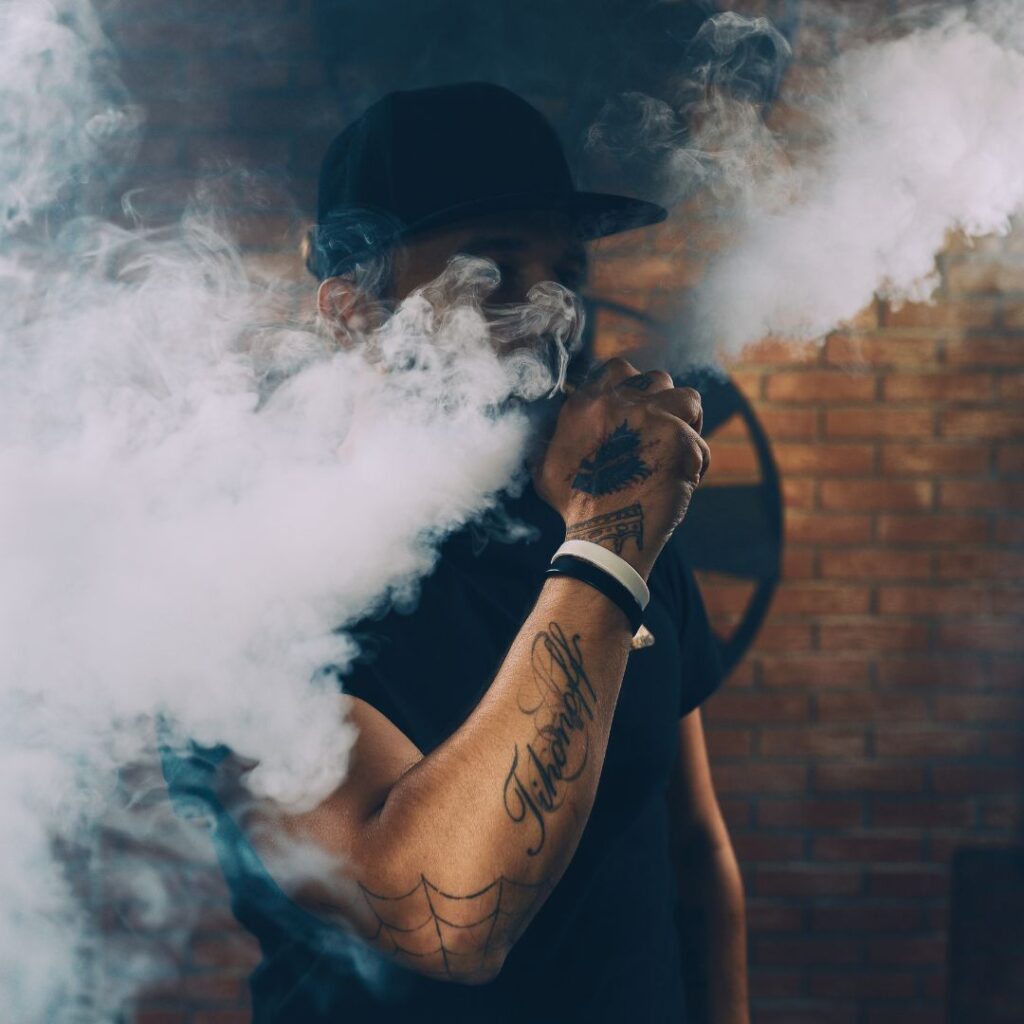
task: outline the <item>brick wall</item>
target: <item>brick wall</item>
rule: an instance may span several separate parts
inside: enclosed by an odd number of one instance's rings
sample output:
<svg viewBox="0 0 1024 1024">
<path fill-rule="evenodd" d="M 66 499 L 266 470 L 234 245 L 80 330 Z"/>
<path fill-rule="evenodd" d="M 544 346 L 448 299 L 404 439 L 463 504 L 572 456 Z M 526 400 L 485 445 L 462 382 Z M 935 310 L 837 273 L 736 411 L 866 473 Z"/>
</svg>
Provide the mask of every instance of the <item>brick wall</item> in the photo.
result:
<svg viewBox="0 0 1024 1024">
<path fill-rule="evenodd" d="M 786 538 L 784 577 L 758 644 L 705 709 L 715 778 L 742 864 L 749 895 L 752 987 L 757 1024 L 936 1024 L 943 1020 L 950 855 L 959 845 L 1006 845 L 1020 836 L 1024 717 L 1024 406 L 1024 231 L 1005 240 L 953 241 L 939 259 L 943 285 L 935 304 L 897 309 L 876 301 L 823 345 L 760 344 L 730 368 L 772 438 L 785 492 Z M 295 248 L 319 153 L 346 115 L 322 82 L 306 0 L 230 4 L 124 2 L 112 31 L 124 52 L 128 83 L 151 114 L 139 165 L 128 185 L 146 187 L 150 214 L 172 208 L 197 172 L 222 176 L 227 161 L 241 160 L 266 172 L 258 193 L 235 192 L 235 219 L 247 248 L 276 270 L 302 280 Z M 231 919 L 215 874 L 195 882 L 206 905 L 178 979 L 150 992 L 137 1007 L 136 1024 L 240 1024 L 248 1020 L 243 982 L 257 952 Z M 593 284 L 600 293 L 664 316 L 702 272 L 702 212 L 689 207 L 660 229 L 599 244 Z M 749 443 L 736 423 L 716 434 L 710 487 L 756 476 Z M 726 631 L 746 604 L 747 590 L 725 578 L 705 579 L 705 593 L 717 623 Z M 834 45 L 825 27 L 809 25 L 798 42 L 798 76 Z M 799 111 L 783 105 L 774 114 L 782 130 L 800 122 Z"/>
</svg>

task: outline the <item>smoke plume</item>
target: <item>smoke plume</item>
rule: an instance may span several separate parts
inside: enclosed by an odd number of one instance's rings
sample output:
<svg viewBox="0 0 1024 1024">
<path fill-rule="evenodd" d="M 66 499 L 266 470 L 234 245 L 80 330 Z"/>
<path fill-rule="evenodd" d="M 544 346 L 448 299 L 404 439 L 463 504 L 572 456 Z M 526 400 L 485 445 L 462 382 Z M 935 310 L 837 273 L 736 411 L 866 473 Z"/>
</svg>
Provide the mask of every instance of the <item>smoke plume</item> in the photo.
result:
<svg viewBox="0 0 1024 1024">
<path fill-rule="evenodd" d="M 215 220 L 192 210 L 174 228 L 130 230 L 88 215 L 82 207 L 93 177 L 112 174 L 111 158 L 130 153 L 139 119 L 116 82 L 113 57 L 84 1 L 45 5 L 23 0 L 3 8 L 0 188 L 4 203 L 0 273 L 0 817 L 5 835 L 0 861 L 0 975 L 5 1016 L 20 1023 L 107 1020 L 150 965 L 125 957 L 107 971 L 98 933 L 76 891 L 78 880 L 99 868 L 99 835 L 121 830 L 118 887 L 138 918 L 155 927 L 172 902 L 143 855 L 131 858 L 131 842 L 145 841 L 147 853 L 195 858 L 200 844 L 164 816 L 126 812 L 152 788 L 156 717 L 202 744 L 225 744 L 259 764 L 248 782 L 256 795 L 315 803 L 342 778 L 353 733 L 337 716 L 337 693 L 310 680 L 326 662 L 345 666 L 354 649 L 340 628 L 385 601 L 410 601 L 444 534 L 486 509 L 500 490 L 518 478 L 527 422 L 510 398 L 537 398 L 553 388 L 580 327 L 575 301 L 555 285 L 538 288 L 524 308 L 507 310 L 493 336 L 481 308 L 498 277 L 488 261 L 460 259 L 355 344 L 341 348 L 317 325 L 291 323 L 275 282 L 255 280 Z M 559 350 L 555 360 L 523 341 L 543 337 Z"/>
<path fill-rule="evenodd" d="M 765 127 L 752 105 L 722 92 L 710 91 L 693 137 L 672 152 L 683 185 L 697 166 L 725 217 L 732 240 L 696 296 L 696 327 L 705 349 L 734 353 L 769 334 L 790 339 L 815 339 L 855 316 L 877 294 L 894 302 L 927 300 L 937 282 L 935 258 L 952 231 L 974 236 L 1008 231 L 1011 217 L 1024 206 L 1024 55 L 1016 47 L 1024 4 L 1005 2 L 981 4 L 973 17 L 960 7 L 919 8 L 887 30 L 890 38 L 851 46 L 814 77 L 814 94 L 782 90 L 784 101 L 797 105 L 808 118 L 800 151 L 794 154 Z M 726 35 L 720 56 L 727 61 L 732 43 Z"/>
</svg>

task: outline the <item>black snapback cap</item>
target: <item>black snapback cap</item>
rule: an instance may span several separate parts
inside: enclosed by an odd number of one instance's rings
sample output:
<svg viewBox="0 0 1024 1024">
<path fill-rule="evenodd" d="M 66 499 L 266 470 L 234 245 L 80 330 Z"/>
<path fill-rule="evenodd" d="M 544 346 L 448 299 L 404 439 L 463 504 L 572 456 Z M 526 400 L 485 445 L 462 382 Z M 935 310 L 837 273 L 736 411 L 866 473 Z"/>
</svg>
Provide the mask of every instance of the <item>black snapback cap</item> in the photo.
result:
<svg viewBox="0 0 1024 1024">
<path fill-rule="evenodd" d="M 616 195 L 577 191 L 559 139 L 551 125 L 537 109 L 508 89 L 488 83 L 464 83 L 388 94 L 365 111 L 333 140 L 322 162 L 317 196 L 317 224 L 311 233 L 308 267 L 320 279 L 333 276 L 408 236 L 484 214 L 540 209 L 566 212 L 582 241 L 661 222 L 668 212 L 654 203 Z"/>
</svg>

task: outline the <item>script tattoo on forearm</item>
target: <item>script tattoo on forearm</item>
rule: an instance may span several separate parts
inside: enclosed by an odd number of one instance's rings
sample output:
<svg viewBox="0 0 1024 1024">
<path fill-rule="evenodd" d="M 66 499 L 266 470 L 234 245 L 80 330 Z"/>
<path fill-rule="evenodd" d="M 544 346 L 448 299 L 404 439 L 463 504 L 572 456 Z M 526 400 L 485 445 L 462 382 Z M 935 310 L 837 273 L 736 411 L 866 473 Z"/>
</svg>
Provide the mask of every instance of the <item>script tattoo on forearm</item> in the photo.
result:
<svg viewBox="0 0 1024 1024">
<path fill-rule="evenodd" d="M 643 526 L 644 520 L 642 504 L 637 502 L 611 512 L 602 514 L 569 526 L 566 532 L 567 540 L 584 540 L 599 544 L 610 545 L 616 554 L 621 554 L 627 541 L 631 539 L 635 541 L 638 550 L 643 550 Z"/>
<path fill-rule="evenodd" d="M 558 623 L 553 622 L 534 638 L 531 657 L 532 680 L 519 697 L 519 709 L 532 719 L 537 731 L 522 751 L 516 743 L 504 787 L 504 807 L 511 821 L 531 829 L 526 854 L 536 856 L 545 846 L 548 819 L 563 805 L 571 783 L 580 777 L 588 762 L 590 737 L 588 732 L 598 698 L 584 667 L 579 633 L 568 638 Z"/>
<path fill-rule="evenodd" d="M 653 473 L 641 456 L 641 435 L 629 426 L 628 421 L 624 422 L 603 440 L 591 456 L 583 459 L 572 482 L 572 489 L 596 496 L 602 496 L 618 491 L 647 479 Z"/>
</svg>

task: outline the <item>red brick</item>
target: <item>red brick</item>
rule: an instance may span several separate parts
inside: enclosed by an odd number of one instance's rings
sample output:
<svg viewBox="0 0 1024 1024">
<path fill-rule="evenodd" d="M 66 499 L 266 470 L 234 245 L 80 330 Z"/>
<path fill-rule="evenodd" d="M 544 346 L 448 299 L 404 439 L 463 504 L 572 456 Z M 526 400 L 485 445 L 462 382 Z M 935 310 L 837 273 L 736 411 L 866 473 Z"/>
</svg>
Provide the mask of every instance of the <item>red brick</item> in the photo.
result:
<svg viewBox="0 0 1024 1024">
<path fill-rule="evenodd" d="M 991 607 L 990 592 L 988 588 L 972 586 L 905 586 L 881 586 L 878 592 L 878 605 L 880 614 L 947 615 L 986 612 Z"/>
<path fill-rule="evenodd" d="M 988 471 L 991 461 L 991 447 L 986 445 L 962 444 L 949 442 L 927 443 L 885 443 L 882 448 L 882 471 L 889 475 L 899 476 L 910 474 L 940 475 L 944 477 L 952 475 L 977 475 Z"/>
<path fill-rule="evenodd" d="M 782 579 L 787 580 L 793 580 L 813 578 L 816 574 L 815 564 L 816 560 L 815 552 L 807 548 L 789 546 L 783 549 L 782 568 Z"/>
<path fill-rule="evenodd" d="M 924 697 L 913 694 L 899 694 L 856 691 L 852 692 L 823 693 L 816 696 L 819 721 L 853 721 L 886 722 L 893 721 L 912 722 L 922 720 L 928 711 Z"/>
<path fill-rule="evenodd" d="M 803 792 L 807 785 L 807 769 L 802 765 L 777 764 L 769 766 L 746 763 L 727 763 L 715 766 L 714 777 L 717 792 L 727 794 L 789 793 Z"/>
<path fill-rule="evenodd" d="M 707 729 L 707 744 L 710 755 L 714 758 L 732 758 L 749 755 L 752 748 L 752 735 L 750 730 L 720 728 L 716 727 Z"/>
<path fill-rule="evenodd" d="M 939 625 L 936 640 L 938 648 L 1009 652 L 1024 651 L 1024 620 L 1011 618 L 985 620 L 946 622 Z"/>
<path fill-rule="evenodd" d="M 966 337 L 947 341 L 944 347 L 944 357 L 947 364 L 954 367 L 967 367 L 973 369 L 985 367 L 999 368 L 1008 367 L 1016 367 L 1024 364 L 1024 348 L 1019 339 L 1003 337 Z"/>
<path fill-rule="evenodd" d="M 989 677 L 983 660 L 975 656 L 947 655 L 940 656 L 919 656 L 907 658 L 881 658 L 877 666 L 879 686 L 936 688 L 941 687 L 970 688 L 985 684 Z"/>
<path fill-rule="evenodd" d="M 815 789 L 820 792 L 921 792 L 924 787 L 923 769 L 917 765 L 869 760 L 817 765 L 815 769 Z"/>
<path fill-rule="evenodd" d="M 815 342 L 798 342 L 775 338 L 770 338 L 748 346 L 743 351 L 743 360 L 745 364 L 768 364 L 775 365 L 812 363 L 817 361 L 820 355 L 820 346 Z"/>
<path fill-rule="evenodd" d="M 853 1004 L 845 1005 L 832 1001 L 826 1004 L 804 1000 L 797 1003 L 787 1002 L 783 1005 L 758 1007 L 756 1019 L 758 1024 L 858 1024 L 859 1018 L 857 1007 Z M 778 104 L 772 105 L 777 108 Z"/>
<path fill-rule="evenodd" d="M 801 931 L 803 926 L 803 913 L 799 907 L 769 903 L 755 899 L 747 900 L 746 915 L 748 929 L 753 933 Z"/>
<path fill-rule="evenodd" d="M 676 289 L 692 286 L 702 277 L 700 264 L 667 255 L 648 255 L 639 257 L 632 254 L 631 258 L 609 259 L 594 259 L 591 275 L 593 288 L 599 293 L 610 291 L 647 291 L 660 288 Z"/>
<path fill-rule="evenodd" d="M 924 579 L 931 575 L 932 555 L 925 551 L 904 551 L 893 549 L 870 548 L 872 549 L 821 551 L 820 556 L 821 576 L 831 579 L 881 580 Z"/>
<path fill-rule="evenodd" d="M 705 717 L 712 722 L 736 722 L 746 724 L 758 724 L 765 722 L 805 721 L 809 716 L 809 702 L 807 696 L 772 693 L 747 693 L 727 689 L 714 694 L 703 707 Z"/>
<path fill-rule="evenodd" d="M 1003 689 L 1009 689 L 1024 686 L 1024 661 L 1019 656 L 1007 657 L 997 657 L 992 658 L 992 667 L 991 678 L 993 683 Z"/>
<path fill-rule="evenodd" d="M 888 932 L 903 932 L 921 927 L 921 913 L 903 906 L 859 904 L 852 906 L 829 906 L 813 908 L 811 912 L 811 930 L 816 931 L 861 932 L 867 931 Z"/>
<path fill-rule="evenodd" d="M 754 641 L 753 650 L 759 652 L 775 650 L 796 651 L 810 650 L 812 646 L 812 633 L 810 624 L 805 622 L 796 622 L 781 620 L 770 613 L 763 628 Z"/>
<path fill-rule="evenodd" d="M 867 510 L 886 509 L 901 510 L 930 508 L 933 502 L 934 485 L 929 481 L 872 480 L 822 480 L 820 487 L 821 503 L 824 508 L 840 510 Z"/>
<path fill-rule="evenodd" d="M 933 757 L 952 758 L 982 754 L 986 748 L 984 733 L 970 731 L 935 728 L 901 728 L 878 730 L 875 735 L 875 753 L 881 757 L 906 758 L 926 758 Z"/>
<path fill-rule="evenodd" d="M 1024 517 L 1016 517 L 1012 519 L 1001 519 L 995 523 L 995 543 L 1010 546 L 1024 546 Z"/>
<path fill-rule="evenodd" d="M 1024 436 L 1024 412 L 1018 409 L 1001 407 L 974 409 L 954 408 L 946 409 L 939 418 L 939 426 L 941 434 L 946 437 L 960 438 L 1015 439 Z"/>
<path fill-rule="evenodd" d="M 812 828 L 817 829 L 863 825 L 864 811 L 862 800 L 856 799 L 830 798 L 798 798 L 794 799 L 762 797 L 757 803 L 757 821 L 759 825 L 773 827 L 783 826 Z"/>
<path fill-rule="evenodd" d="M 898 999 L 910 997 L 916 993 L 917 976 L 909 971 L 872 971 L 858 970 L 854 972 L 815 972 L 809 979 L 809 991 L 811 995 L 829 999 L 844 998 L 862 999 L 869 998 L 887 998 Z"/>
<path fill-rule="evenodd" d="M 730 829 L 745 827 L 751 823 L 752 817 L 751 801 L 747 799 L 727 797 L 719 795 L 718 800 L 719 807 L 727 824 Z"/>
<path fill-rule="evenodd" d="M 825 414 L 825 435 L 830 438 L 879 438 L 914 439 L 932 436 L 935 432 L 935 412 L 930 408 L 911 408 L 875 406 L 868 408 L 828 408 Z"/>
<path fill-rule="evenodd" d="M 849 373 L 838 370 L 825 371 L 783 372 L 771 374 L 765 378 L 765 390 L 767 398 L 773 401 L 804 402 L 817 404 L 836 401 L 870 401 L 874 399 L 876 388 L 875 378 L 869 375 Z"/>
<path fill-rule="evenodd" d="M 1020 767 L 998 767 L 936 764 L 931 768 L 933 789 L 939 794 L 965 795 L 989 795 L 1018 794 L 1020 789 Z"/>
<path fill-rule="evenodd" d="M 804 994 L 804 976 L 802 970 L 793 970 L 776 967 L 763 967 L 752 963 L 748 973 L 749 995 L 755 1006 L 767 999 L 775 1000 L 796 997 Z"/>
<path fill-rule="evenodd" d="M 770 938 L 754 938 L 755 956 L 759 963 L 789 965 L 794 963 L 809 964 L 843 964 L 860 963 L 863 959 L 863 947 L 861 941 L 847 938 L 829 938 L 821 936 L 804 939 L 794 939 L 774 936 Z"/>
<path fill-rule="evenodd" d="M 760 469 L 755 451 L 748 443 L 719 442 L 712 438 L 710 443 L 712 448 L 711 463 L 705 476 L 703 486 L 713 486 L 718 483 L 727 483 L 739 480 L 748 480 L 755 481 L 760 479 Z"/>
<path fill-rule="evenodd" d="M 787 518 L 792 515 L 794 509 L 804 510 L 813 507 L 816 487 L 813 480 L 804 478 L 787 478 L 782 480 L 782 489 Z"/>
<path fill-rule="evenodd" d="M 992 300 L 976 299 L 953 301 L 949 300 L 933 303 L 906 303 L 896 309 L 883 303 L 882 322 L 886 328 L 984 328 L 994 324 L 997 306 Z"/>
<path fill-rule="evenodd" d="M 948 579 L 1001 580 L 1005 579 L 1015 581 L 1024 578 L 1024 553 L 1015 551 L 975 549 L 962 551 L 939 551 L 938 556 L 937 572 L 940 578 Z"/>
<path fill-rule="evenodd" d="M 812 439 L 818 436 L 818 414 L 816 409 L 769 408 L 762 406 L 758 411 L 758 416 L 768 436 L 774 440 L 789 440 Z"/>
<path fill-rule="evenodd" d="M 934 702 L 934 714 L 938 721 L 973 723 L 984 721 L 1009 723 L 1014 722 L 1024 722 L 1024 696 L 1016 696 L 1000 694 L 936 694 Z"/>
<path fill-rule="evenodd" d="M 869 951 L 869 959 L 872 963 L 888 965 L 942 965 L 945 959 L 946 947 L 945 937 L 940 934 L 930 936 L 918 936 L 914 937 L 902 936 L 890 939 L 881 937 L 873 937 Z"/>
<path fill-rule="evenodd" d="M 870 659 L 865 656 L 846 656 L 838 657 L 834 654 L 785 654 L 777 658 L 766 656 L 761 661 L 762 684 L 767 687 L 811 687 L 815 688 L 842 687 L 854 685 L 866 686 L 870 679 Z"/>
<path fill-rule="evenodd" d="M 863 543 L 869 540 L 872 534 L 872 521 L 869 515 L 845 515 L 841 513 L 812 514 L 788 510 L 785 519 L 786 539 L 792 543 L 815 544 L 844 544 Z"/>
<path fill-rule="evenodd" d="M 947 896 L 949 882 L 948 873 L 944 866 L 917 865 L 912 867 L 892 864 L 872 866 L 867 870 L 867 891 L 871 897 L 907 899 L 926 899 Z"/>
<path fill-rule="evenodd" d="M 944 1024 L 947 1015 L 941 998 L 935 998 L 931 1000 L 919 1000 L 914 1003 L 903 1001 L 895 1005 L 868 1005 L 864 1024 Z M 927 983 L 928 976 L 924 979 Z"/>
<path fill-rule="evenodd" d="M 1024 445 L 1005 444 L 1000 446 L 997 455 L 997 467 L 1000 473 L 1012 473 L 1017 474 L 1024 473 Z"/>
<path fill-rule="evenodd" d="M 989 538 L 989 522 L 986 517 L 961 515 L 933 515 L 881 515 L 878 520 L 878 538 L 882 543 L 915 544 L 980 543 Z"/>
<path fill-rule="evenodd" d="M 1024 616 L 1024 587 L 1006 587 L 995 589 L 992 593 L 992 610 L 998 615 L 1011 615 Z M 974 610 L 978 612 L 984 612 L 986 608 L 976 606 Z"/>
<path fill-rule="evenodd" d="M 778 589 L 773 599 L 773 610 L 779 614 L 799 614 L 822 615 L 861 613 L 869 610 L 870 590 L 865 586 L 828 583 L 794 582 L 784 582 Z"/>
<path fill-rule="evenodd" d="M 791 835 L 734 833 L 731 838 L 737 857 L 741 864 L 790 862 L 801 859 L 804 853 L 804 843 L 801 837 Z"/>
<path fill-rule="evenodd" d="M 819 862 L 839 861 L 862 863 L 918 862 L 921 858 L 921 840 L 916 837 L 842 834 L 822 836 L 815 839 L 812 846 L 812 857 Z"/>
<path fill-rule="evenodd" d="M 999 398 L 1007 402 L 1019 402 L 1024 401 L 1024 373 L 1008 373 L 1000 376 L 998 383 Z"/>
<path fill-rule="evenodd" d="M 755 876 L 753 890 L 758 896 L 795 898 L 829 896 L 857 896 L 863 891 L 863 876 L 861 871 L 847 866 L 810 864 L 811 863 L 790 865 L 785 867 L 758 867 Z"/>
<path fill-rule="evenodd" d="M 796 729 L 776 727 L 762 730 L 758 749 L 763 756 L 789 758 L 813 755 L 816 761 L 862 755 L 865 753 L 865 736 L 862 730 L 815 725 Z"/>
<path fill-rule="evenodd" d="M 874 464 L 874 450 L 873 445 L 832 443 L 804 444 L 792 442 L 783 442 L 773 446 L 773 454 L 783 474 L 835 476 L 858 476 L 872 471 Z"/>
<path fill-rule="evenodd" d="M 936 402 L 959 401 L 984 401 L 992 398 L 994 391 L 994 376 L 988 373 L 933 373 L 929 374 L 894 374 L 884 378 L 884 394 L 887 401 L 919 401 Z"/>
<path fill-rule="evenodd" d="M 939 504 L 944 508 L 967 509 L 1024 509 L 1024 482 L 996 480 L 958 480 L 956 481 L 942 481 L 940 487 Z"/>
<path fill-rule="evenodd" d="M 854 623 L 844 624 L 829 622 L 821 623 L 819 641 L 821 649 L 827 651 L 844 650 L 905 650 L 924 649 L 928 646 L 929 634 L 927 625 L 912 621 L 869 619 Z"/>
<path fill-rule="evenodd" d="M 947 266 L 945 275 L 946 287 L 953 293 L 960 292 L 988 294 L 1020 291 L 1024 290 L 1024 265 L 1017 263 L 1010 263 L 1005 260 L 983 260 L 970 259 L 951 261 Z"/>
<path fill-rule="evenodd" d="M 966 828 L 972 825 L 975 819 L 974 801 L 967 799 L 924 799 L 917 797 L 905 800 L 882 798 L 876 797 L 871 802 L 871 821 L 880 827 L 918 828 L 953 827 Z"/>
<path fill-rule="evenodd" d="M 935 360 L 937 353 L 937 344 L 935 339 L 905 336 L 870 336 L 862 337 L 837 334 L 827 338 L 825 353 L 826 362 L 833 365 L 852 366 L 867 364 L 874 366 L 911 366 L 916 369 Z"/>
</svg>

